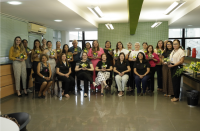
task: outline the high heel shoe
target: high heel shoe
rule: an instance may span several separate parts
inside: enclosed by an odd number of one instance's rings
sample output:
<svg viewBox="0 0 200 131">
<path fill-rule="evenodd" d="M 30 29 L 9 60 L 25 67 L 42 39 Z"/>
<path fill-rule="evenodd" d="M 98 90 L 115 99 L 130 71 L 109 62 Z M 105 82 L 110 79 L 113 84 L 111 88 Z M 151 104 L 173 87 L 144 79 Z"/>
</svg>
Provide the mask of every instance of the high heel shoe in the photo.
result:
<svg viewBox="0 0 200 131">
<path fill-rule="evenodd" d="M 21 93 L 19 96 L 18 94 L 18 97 L 22 97 Z"/>
</svg>

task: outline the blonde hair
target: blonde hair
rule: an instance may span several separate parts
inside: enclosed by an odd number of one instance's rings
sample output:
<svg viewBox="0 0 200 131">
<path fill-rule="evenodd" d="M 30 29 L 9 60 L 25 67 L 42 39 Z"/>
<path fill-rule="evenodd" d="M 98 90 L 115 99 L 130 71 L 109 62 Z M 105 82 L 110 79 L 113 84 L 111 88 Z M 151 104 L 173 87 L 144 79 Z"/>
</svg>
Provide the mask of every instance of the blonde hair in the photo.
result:
<svg viewBox="0 0 200 131">
<path fill-rule="evenodd" d="M 77 40 L 73 40 L 72 43 L 73 45 L 76 41 L 78 44 L 78 41 Z"/>
<path fill-rule="evenodd" d="M 18 49 L 16 45 L 16 39 L 19 38 L 21 41 L 21 38 L 22 37 L 19 36 L 15 37 L 13 45 L 15 53 Z M 23 44 L 22 41 L 21 42 L 19 45 L 20 49 L 20 53 L 25 53 L 25 49 Z"/>
</svg>

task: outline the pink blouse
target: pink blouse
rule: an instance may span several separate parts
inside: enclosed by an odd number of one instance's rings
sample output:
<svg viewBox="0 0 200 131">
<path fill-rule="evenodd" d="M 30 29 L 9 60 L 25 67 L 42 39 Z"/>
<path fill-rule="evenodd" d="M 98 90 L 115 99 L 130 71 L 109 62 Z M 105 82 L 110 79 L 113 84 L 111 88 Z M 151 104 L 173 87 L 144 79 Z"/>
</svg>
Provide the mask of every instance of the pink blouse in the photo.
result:
<svg viewBox="0 0 200 131">
<path fill-rule="evenodd" d="M 149 63 L 151 67 L 155 67 L 158 62 L 159 64 L 160 60 L 157 54 L 155 53 L 151 54 L 154 56 L 152 57 L 158 61 L 150 60 L 149 59 Z M 146 55 L 146 58 L 148 58 L 148 54 L 144 54 Z"/>
</svg>

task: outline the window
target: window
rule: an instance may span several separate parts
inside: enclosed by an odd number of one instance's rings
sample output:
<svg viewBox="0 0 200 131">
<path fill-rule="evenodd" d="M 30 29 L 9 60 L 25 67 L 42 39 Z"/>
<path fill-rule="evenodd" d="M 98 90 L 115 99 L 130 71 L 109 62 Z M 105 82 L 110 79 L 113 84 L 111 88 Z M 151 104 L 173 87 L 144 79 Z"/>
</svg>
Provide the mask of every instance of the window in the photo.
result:
<svg viewBox="0 0 200 131">
<path fill-rule="evenodd" d="M 182 29 L 169 29 L 169 38 L 182 38 Z"/>
<path fill-rule="evenodd" d="M 188 49 L 186 48 L 191 47 L 191 51 L 193 48 L 196 48 L 197 51 L 199 51 L 199 54 L 198 52 L 196 58 L 200 58 L 200 39 L 186 39 L 185 44 L 185 49 Z"/>
<path fill-rule="evenodd" d="M 180 43 L 182 47 L 182 39 L 177 39 L 180 40 Z M 169 41 L 173 41 L 172 42 L 176 39 L 169 39 Z"/>
<path fill-rule="evenodd" d="M 69 39 L 72 40 L 82 40 L 82 32 L 81 31 L 77 31 L 75 32 L 69 32 Z"/>
<path fill-rule="evenodd" d="M 186 39 L 188 37 L 200 37 L 200 28 L 186 28 L 185 31 L 185 35 Z"/>
<path fill-rule="evenodd" d="M 98 38 L 98 32 L 96 31 L 86 31 L 85 34 L 85 40 L 97 40 Z"/>
<path fill-rule="evenodd" d="M 82 47 L 82 42 L 80 41 L 78 41 L 78 45 L 81 49 Z M 69 42 L 69 47 L 70 47 L 74 46 L 72 44 L 72 42 L 73 41 Z"/>
</svg>

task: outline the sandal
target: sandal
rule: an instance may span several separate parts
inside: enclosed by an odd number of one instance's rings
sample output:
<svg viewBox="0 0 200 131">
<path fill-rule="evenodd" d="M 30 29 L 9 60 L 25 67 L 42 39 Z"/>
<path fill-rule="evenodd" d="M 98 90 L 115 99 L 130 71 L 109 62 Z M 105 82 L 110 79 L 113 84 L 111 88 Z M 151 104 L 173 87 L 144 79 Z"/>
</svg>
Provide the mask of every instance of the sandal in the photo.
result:
<svg viewBox="0 0 200 131">
<path fill-rule="evenodd" d="M 104 96 L 104 93 L 101 93 L 101 96 Z"/>
<path fill-rule="evenodd" d="M 118 94 L 119 97 L 122 97 L 122 95 Z"/>
<path fill-rule="evenodd" d="M 64 96 L 67 98 L 71 97 L 67 94 Z"/>
<path fill-rule="evenodd" d="M 86 94 L 85 92 L 84 97 L 87 97 L 87 93 Z"/>
<path fill-rule="evenodd" d="M 174 102 L 178 102 L 179 100 L 179 98 L 172 98 L 171 101 Z"/>
</svg>

